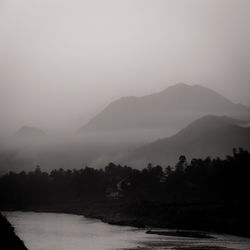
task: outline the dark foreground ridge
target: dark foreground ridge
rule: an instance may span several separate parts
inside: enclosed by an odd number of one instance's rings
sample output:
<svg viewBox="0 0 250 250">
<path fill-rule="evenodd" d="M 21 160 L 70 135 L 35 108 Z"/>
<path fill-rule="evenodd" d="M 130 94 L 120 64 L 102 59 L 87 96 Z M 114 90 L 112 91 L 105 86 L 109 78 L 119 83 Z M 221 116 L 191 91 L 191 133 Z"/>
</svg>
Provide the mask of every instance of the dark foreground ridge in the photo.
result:
<svg viewBox="0 0 250 250">
<path fill-rule="evenodd" d="M 4 216 L 0 213 L 0 238 L 1 240 L 0 244 L 0 248 L 6 250 L 28 250 L 25 246 L 24 244 L 16 235 L 13 227 Z"/>
<path fill-rule="evenodd" d="M 234 149 L 233 154 L 223 159 L 217 158 L 193 159 L 189 163 L 184 155 L 180 156 L 179 160 L 174 167 L 148 166 L 142 170 L 134 169 L 130 167 L 117 165 L 111 163 L 103 169 L 86 168 L 78 170 L 53 170 L 50 174 L 41 171 L 38 166 L 34 172 L 9 173 L 0 178 L 0 210 L 14 210 L 73 213 L 99 219 L 110 224 L 127 225 L 139 227 L 165 228 L 182 230 L 200 230 L 213 232 L 226 233 L 250 237 L 250 184 L 249 180 L 250 174 L 250 153 L 242 149 Z"/>
</svg>

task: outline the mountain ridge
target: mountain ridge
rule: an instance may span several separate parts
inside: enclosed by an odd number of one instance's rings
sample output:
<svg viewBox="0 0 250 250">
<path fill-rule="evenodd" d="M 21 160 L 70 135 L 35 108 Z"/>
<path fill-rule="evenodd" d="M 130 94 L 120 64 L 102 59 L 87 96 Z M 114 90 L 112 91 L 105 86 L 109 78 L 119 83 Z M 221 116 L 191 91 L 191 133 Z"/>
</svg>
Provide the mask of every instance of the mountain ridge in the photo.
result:
<svg viewBox="0 0 250 250">
<path fill-rule="evenodd" d="M 242 119 L 250 119 L 250 108 L 241 104 L 235 104 L 215 91 L 199 85 L 189 85 L 182 83 L 180 83 L 173 86 L 171 86 L 160 92 L 140 97 L 131 96 L 123 97 L 111 103 L 101 112 L 94 117 L 86 124 L 79 129 L 80 134 L 89 131 L 102 131 L 117 130 L 140 129 L 176 128 L 176 132 L 184 127 L 194 120 L 206 115 L 224 115 Z"/>
<path fill-rule="evenodd" d="M 211 116 L 205 116 L 193 122 L 173 136 L 168 137 L 154 141 L 139 148 L 120 159 L 120 163 L 139 167 L 143 167 L 149 162 L 162 165 L 167 164 L 171 165 L 175 163 L 180 155 L 185 154 L 189 159 L 194 158 L 201 158 L 209 155 L 212 157 L 222 157 L 230 153 L 233 148 L 242 147 L 248 150 L 250 149 L 250 127 L 241 127 L 245 122 L 238 120 L 223 116 L 224 117 L 215 116 L 209 115 Z"/>
<path fill-rule="evenodd" d="M 37 127 L 27 126 L 25 125 L 23 126 L 17 131 L 15 135 L 23 137 L 36 136 L 45 136 L 46 134 L 43 130 Z"/>
</svg>

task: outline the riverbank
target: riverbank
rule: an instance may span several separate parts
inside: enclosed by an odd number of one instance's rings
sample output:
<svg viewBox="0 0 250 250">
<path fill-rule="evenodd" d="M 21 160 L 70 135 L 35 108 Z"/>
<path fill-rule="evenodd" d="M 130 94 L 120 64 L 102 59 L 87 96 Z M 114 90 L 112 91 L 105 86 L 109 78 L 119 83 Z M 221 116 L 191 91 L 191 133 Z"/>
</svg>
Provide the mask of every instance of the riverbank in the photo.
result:
<svg viewBox="0 0 250 250">
<path fill-rule="evenodd" d="M 208 204 L 202 203 L 191 203 L 173 204 L 146 201 L 136 202 L 130 202 L 120 199 L 122 200 L 106 200 L 92 201 L 76 202 L 57 204 L 52 204 L 45 206 L 37 205 L 24 208 L 5 208 L 5 210 L 20 210 L 25 211 L 48 212 L 65 213 L 81 215 L 90 218 L 100 219 L 102 221 L 109 224 L 125 226 L 131 226 L 139 228 L 155 228 L 185 230 L 197 230 L 225 234 L 229 234 L 246 237 L 250 238 L 250 234 L 249 229 L 250 225 L 249 214 L 249 204 L 245 204 L 245 206 L 235 203 L 231 204 L 223 203 Z"/>
<path fill-rule="evenodd" d="M 16 249 L 21 250 L 28 250 L 25 246 L 23 242 L 15 233 L 14 227 L 10 224 L 8 220 L 0 213 L 0 232 L 1 244 L 0 248 L 4 247 L 5 250 L 12 250 Z"/>
<path fill-rule="evenodd" d="M 104 222 L 111 224 L 141 227 L 164 228 L 207 231 L 219 233 L 233 234 L 240 236 L 250 237 L 250 201 L 249 196 L 250 184 L 249 180 L 250 172 L 250 153 L 242 149 L 235 150 L 232 155 L 223 159 L 195 159 L 188 164 L 174 170 L 170 169 L 164 171 L 162 167 L 150 165 L 142 170 L 134 169 L 130 167 L 117 165 L 111 163 L 103 169 L 95 169 L 87 167 L 77 170 L 54 169 L 51 173 L 42 172 L 39 167 L 35 171 L 6 174 L 0 178 L 0 210 L 14 210 L 63 212 L 83 215 L 87 217 L 100 219 Z"/>
<path fill-rule="evenodd" d="M 146 234 L 146 229 L 138 229 L 133 227 L 110 225 L 99 220 L 92 219 L 77 215 L 61 213 L 53 213 L 23 212 L 18 211 L 14 212 L 6 212 L 5 214 L 9 220 L 16 228 L 19 234 L 26 243 L 28 248 L 32 250 L 50 249 L 57 250 L 80 250 L 84 249 L 93 250 L 108 250 L 112 249 L 127 250 L 144 249 L 142 250 L 157 249 L 173 249 L 178 250 L 182 249 L 195 250 L 207 249 L 220 250 L 243 250 L 250 249 L 250 239 L 229 235 L 209 233 L 210 237 L 196 237 L 199 232 L 194 235 L 194 231 L 186 231 L 184 235 L 189 237 L 182 237 L 183 231 L 179 230 L 176 236 L 176 230 L 162 229 L 153 229 L 162 232 L 168 232 L 170 235 Z"/>
</svg>

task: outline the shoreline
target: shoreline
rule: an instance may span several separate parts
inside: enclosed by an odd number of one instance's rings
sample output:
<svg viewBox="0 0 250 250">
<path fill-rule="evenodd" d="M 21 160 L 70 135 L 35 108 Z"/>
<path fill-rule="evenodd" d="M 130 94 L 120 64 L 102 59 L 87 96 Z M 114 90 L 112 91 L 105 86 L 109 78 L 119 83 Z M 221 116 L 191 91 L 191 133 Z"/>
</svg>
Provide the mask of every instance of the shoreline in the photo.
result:
<svg viewBox="0 0 250 250">
<path fill-rule="evenodd" d="M 161 233 L 158 235 L 145 234 L 147 233 L 145 229 L 138 229 L 131 227 L 111 227 L 107 224 L 103 224 L 100 220 L 90 220 L 82 216 L 67 214 L 40 213 L 34 211 L 32 212 L 15 212 L 7 214 L 10 218 L 19 218 L 19 232 L 23 232 L 20 229 L 20 225 L 24 225 L 24 232 L 27 224 L 28 229 L 31 225 L 37 233 L 40 245 L 43 245 L 46 239 L 42 233 L 40 236 L 40 230 L 46 234 L 46 230 L 49 230 L 48 232 L 54 232 L 50 236 L 57 245 L 56 240 L 54 241 L 53 235 L 62 235 L 59 237 L 67 237 L 77 229 L 81 231 L 81 235 L 76 235 L 82 243 L 83 246 L 87 235 L 92 235 L 94 240 L 95 236 L 99 237 L 100 231 L 95 234 L 97 225 L 109 234 L 107 236 L 112 241 L 114 231 L 114 235 L 118 232 L 117 238 L 114 239 L 117 243 L 117 248 L 127 250 L 146 249 L 171 247 L 174 249 L 182 250 L 207 249 L 221 250 L 242 249 L 249 249 L 250 243 L 249 239 L 239 238 L 241 237 L 235 237 L 231 235 L 209 234 L 211 237 L 199 237 L 201 232 L 180 231 L 172 230 L 157 230 Z M 134 243 L 123 245 L 116 241 L 125 232 L 129 232 L 128 242 Z M 50 224 L 57 225 L 57 222 L 62 223 L 61 225 L 65 225 L 62 229 L 56 230 L 50 230 Z M 29 234 L 25 236 L 25 241 L 29 242 L 30 250 L 34 245 L 34 241 L 29 241 L 31 232 L 29 230 Z M 61 249 L 59 243 L 57 247 L 54 245 L 56 249 Z M 74 227 L 69 225 L 74 225 L 75 221 L 78 226 Z M 102 242 L 97 249 L 102 249 Z M 67 249 L 71 248 L 71 243 L 69 243 Z M 238 247 L 238 242 L 244 243 Z M 105 249 L 110 249 L 109 247 L 105 247 Z M 87 239 L 88 243 L 91 239 Z M 79 227 L 80 224 L 82 228 Z"/>
<path fill-rule="evenodd" d="M 11 249 L 28 250 L 24 243 L 22 239 L 19 238 L 15 231 L 15 227 L 9 222 L 8 218 L 1 213 L 3 212 L 0 212 L 0 229 L 1 243 L 1 247 L 2 245 L 7 249 Z"/>
<path fill-rule="evenodd" d="M 186 230 L 182 229 L 182 230 L 170 228 L 154 228 L 149 230 L 145 227 L 141 226 L 142 227 L 134 225 L 136 224 L 130 223 L 122 223 L 116 222 L 118 223 L 113 223 L 102 218 L 91 216 L 87 216 L 83 214 L 78 212 L 58 211 L 53 209 L 49 210 L 42 210 L 39 209 L 35 210 L 10 210 L 0 211 L 1 213 L 10 212 L 23 212 L 44 213 L 54 213 L 67 214 L 81 216 L 91 219 L 95 219 L 107 224 L 111 225 L 122 226 L 126 226 L 133 227 L 139 229 L 145 229 L 145 234 L 154 234 L 164 236 L 183 237 L 201 239 L 212 239 L 216 237 L 212 236 L 211 235 L 211 234 L 216 232 L 211 232 L 199 230 L 200 231 L 194 230 Z M 219 235 L 223 235 L 225 234 L 221 234 Z"/>
<path fill-rule="evenodd" d="M 87 209 L 58 208 L 53 207 L 41 208 L 36 208 L 32 208 L 18 209 L 6 209 L 0 210 L 6 212 L 18 212 L 16 211 L 25 212 L 50 213 L 62 213 L 83 216 L 87 218 L 100 220 L 101 222 L 106 223 L 111 225 L 124 226 L 128 226 L 140 229 L 145 229 L 145 233 L 151 231 L 155 234 L 162 235 L 166 234 L 164 230 L 169 231 L 174 231 L 177 235 L 187 232 L 198 232 L 202 234 L 201 237 L 204 235 L 216 234 L 223 235 L 229 235 L 248 238 L 249 240 L 250 236 L 244 233 L 231 233 L 226 230 L 225 231 L 221 230 L 211 230 L 205 227 L 200 226 L 198 227 L 193 227 L 185 225 L 181 227 L 170 223 L 169 226 L 162 224 L 156 221 L 153 223 L 147 223 L 141 218 L 131 217 L 112 211 L 111 215 L 104 214 L 105 212 L 101 213 L 100 211 L 96 213 L 95 209 L 91 212 Z"/>
</svg>

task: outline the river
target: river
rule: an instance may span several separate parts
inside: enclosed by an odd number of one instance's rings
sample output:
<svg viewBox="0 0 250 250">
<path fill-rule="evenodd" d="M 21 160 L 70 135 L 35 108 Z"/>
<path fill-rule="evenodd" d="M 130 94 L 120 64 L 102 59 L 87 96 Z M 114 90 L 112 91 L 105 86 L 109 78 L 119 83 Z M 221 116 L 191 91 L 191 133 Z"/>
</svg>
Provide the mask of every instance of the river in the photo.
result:
<svg viewBox="0 0 250 250">
<path fill-rule="evenodd" d="M 13 225 L 18 236 L 22 239 L 29 250 L 122 250 L 135 249 L 146 250 L 177 249 L 181 250 L 186 249 L 198 250 L 203 249 L 215 250 L 228 249 L 239 249 L 250 250 L 250 239 L 228 235 L 210 234 L 215 237 L 211 239 L 200 239 L 180 237 L 153 235 L 146 234 L 144 230 L 131 227 L 110 225 L 95 219 L 90 219 L 83 216 L 59 213 L 21 212 L 2 212 Z"/>
</svg>

